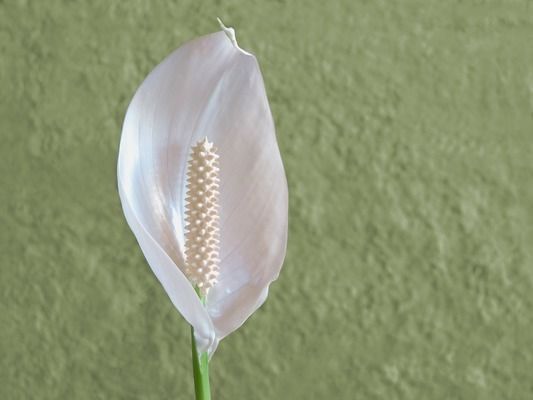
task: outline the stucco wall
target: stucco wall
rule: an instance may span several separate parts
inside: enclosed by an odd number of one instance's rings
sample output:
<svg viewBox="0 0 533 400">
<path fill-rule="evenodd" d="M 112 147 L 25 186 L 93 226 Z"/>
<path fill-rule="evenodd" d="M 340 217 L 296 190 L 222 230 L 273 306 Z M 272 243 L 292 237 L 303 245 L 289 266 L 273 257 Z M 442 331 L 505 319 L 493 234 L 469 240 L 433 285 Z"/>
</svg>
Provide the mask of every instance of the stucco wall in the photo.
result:
<svg viewBox="0 0 533 400">
<path fill-rule="evenodd" d="M 276 124 L 290 189 L 290 231 L 288 253 L 281 277 L 272 287 L 268 301 L 241 329 L 222 342 L 210 365 L 213 399 L 455 399 L 533 399 L 533 177 L 533 6 L 527 1 L 216 1 L 46 1 L 0 1 L 0 399 L 193 399 L 188 326 L 173 307 L 146 264 L 122 214 L 116 188 L 116 158 L 121 125 L 128 102 L 145 75 L 172 50 L 188 39 L 218 30 L 215 16 L 236 27 L 240 46 L 255 53 L 260 61 Z"/>
</svg>

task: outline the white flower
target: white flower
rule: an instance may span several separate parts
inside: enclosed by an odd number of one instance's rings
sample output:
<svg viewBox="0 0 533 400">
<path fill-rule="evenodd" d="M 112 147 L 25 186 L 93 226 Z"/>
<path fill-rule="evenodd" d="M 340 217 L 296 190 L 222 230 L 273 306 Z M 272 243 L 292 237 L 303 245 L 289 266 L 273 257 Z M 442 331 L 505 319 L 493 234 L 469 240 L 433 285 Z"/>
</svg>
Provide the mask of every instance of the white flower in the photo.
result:
<svg viewBox="0 0 533 400">
<path fill-rule="evenodd" d="M 285 255 L 287 236 L 288 193 L 286 180 L 276 140 L 274 126 L 261 74 L 256 58 L 238 47 L 233 29 L 224 27 L 223 31 L 195 39 L 176 50 L 152 71 L 138 89 L 128 109 L 123 127 L 118 160 L 118 187 L 125 216 L 149 264 L 174 305 L 194 329 L 199 350 L 213 353 L 219 341 L 240 326 L 266 299 L 270 283 L 277 278 Z M 186 170 L 191 147 L 205 137 L 219 149 L 219 211 L 220 259 L 217 283 L 210 289 L 204 306 L 185 274 L 185 220 Z"/>
</svg>

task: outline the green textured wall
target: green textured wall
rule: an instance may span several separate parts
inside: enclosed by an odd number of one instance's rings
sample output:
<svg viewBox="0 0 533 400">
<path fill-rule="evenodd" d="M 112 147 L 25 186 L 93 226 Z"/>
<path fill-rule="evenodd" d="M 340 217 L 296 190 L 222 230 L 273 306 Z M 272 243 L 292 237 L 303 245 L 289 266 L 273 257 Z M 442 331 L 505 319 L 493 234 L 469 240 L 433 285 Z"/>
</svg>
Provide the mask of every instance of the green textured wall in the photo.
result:
<svg viewBox="0 0 533 400">
<path fill-rule="evenodd" d="M 188 39 L 217 30 L 216 15 L 236 28 L 241 46 L 255 53 L 262 66 L 288 177 L 291 203 L 289 253 L 279 281 L 272 285 L 268 301 L 241 329 L 222 342 L 211 364 L 213 399 L 533 399 L 533 3 L 526 1 L 233 1 L 0 1 L 0 399 L 193 399 L 188 326 L 173 307 L 149 269 L 123 217 L 116 189 L 115 169 L 121 124 L 128 102 L 145 75 L 172 50 Z"/>
</svg>

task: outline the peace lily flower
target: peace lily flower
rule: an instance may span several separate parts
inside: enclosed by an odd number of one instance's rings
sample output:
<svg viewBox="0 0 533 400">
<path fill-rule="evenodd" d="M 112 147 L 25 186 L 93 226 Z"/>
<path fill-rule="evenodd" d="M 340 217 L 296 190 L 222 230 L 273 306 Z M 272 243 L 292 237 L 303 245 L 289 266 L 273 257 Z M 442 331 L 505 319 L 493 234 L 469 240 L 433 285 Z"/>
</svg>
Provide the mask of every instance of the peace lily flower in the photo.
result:
<svg viewBox="0 0 533 400">
<path fill-rule="evenodd" d="M 123 126 L 118 161 L 118 187 L 124 213 L 148 263 L 174 305 L 193 328 L 198 354 L 212 355 L 220 340 L 238 328 L 266 299 L 270 283 L 278 277 L 286 251 L 288 198 L 286 179 L 276 139 L 274 126 L 257 58 L 238 47 L 233 29 L 222 26 L 222 31 L 192 40 L 173 52 L 152 71 L 138 89 L 129 106 Z"/>
</svg>

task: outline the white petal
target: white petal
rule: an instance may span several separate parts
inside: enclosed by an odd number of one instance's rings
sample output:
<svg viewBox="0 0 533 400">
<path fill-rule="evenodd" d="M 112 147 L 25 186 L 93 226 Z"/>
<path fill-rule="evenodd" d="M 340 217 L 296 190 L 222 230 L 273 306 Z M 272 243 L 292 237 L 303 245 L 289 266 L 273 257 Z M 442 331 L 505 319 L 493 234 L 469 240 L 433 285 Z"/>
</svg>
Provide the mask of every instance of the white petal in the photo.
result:
<svg viewBox="0 0 533 400">
<path fill-rule="evenodd" d="M 223 31 L 189 42 L 167 57 L 144 81 L 131 102 L 124 124 L 119 156 L 119 186 L 124 209 L 129 223 L 149 263 L 177 308 L 194 327 L 204 341 L 213 350 L 218 340 L 240 326 L 265 300 L 269 283 L 277 277 L 285 254 L 287 230 L 287 185 L 275 136 L 274 126 L 256 58 L 234 46 Z M 220 159 L 221 266 L 218 284 L 209 292 L 208 315 L 195 297 L 194 292 L 179 269 L 183 267 L 185 174 L 187 158 L 191 146 L 206 135 L 217 146 Z"/>
</svg>

